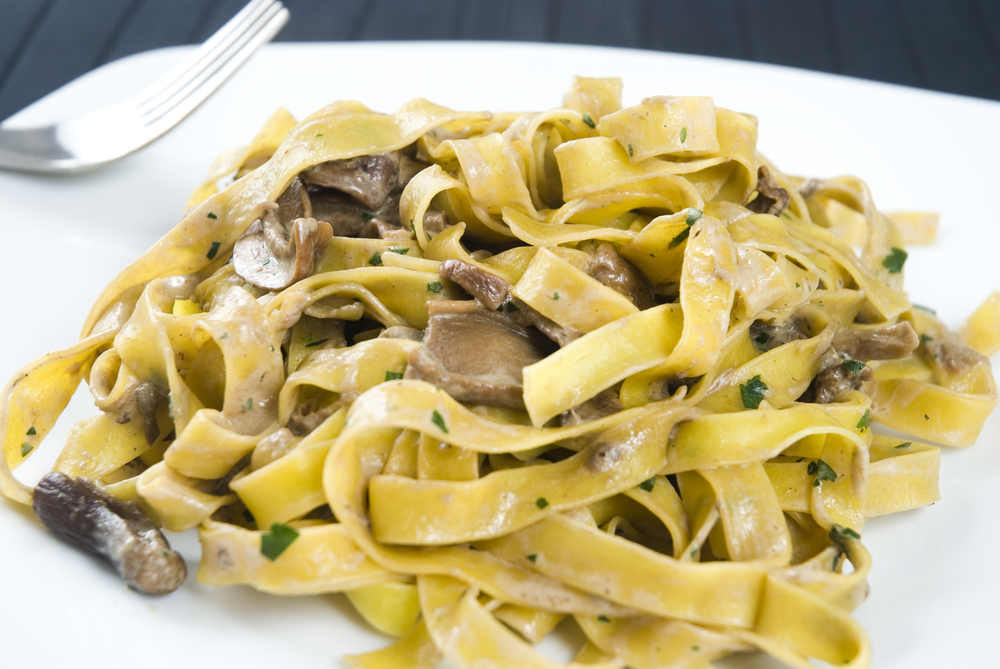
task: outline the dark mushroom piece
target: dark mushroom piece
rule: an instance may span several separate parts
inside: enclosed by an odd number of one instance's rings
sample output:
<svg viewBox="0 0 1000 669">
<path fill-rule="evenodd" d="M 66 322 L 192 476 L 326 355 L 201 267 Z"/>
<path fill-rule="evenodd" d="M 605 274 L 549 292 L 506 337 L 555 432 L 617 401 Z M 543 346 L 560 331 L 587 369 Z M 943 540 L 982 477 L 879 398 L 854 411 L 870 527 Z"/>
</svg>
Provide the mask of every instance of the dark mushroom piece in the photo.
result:
<svg viewBox="0 0 1000 669">
<path fill-rule="evenodd" d="M 591 257 L 586 268 L 587 274 L 604 285 L 629 298 L 640 311 L 654 306 L 653 292 L 647 280 L 632 264 L 620 256 L 614 245 L 608 242 L 600 242 Z"/>
<path fill-rule="evenodd" d="M 893 325 L 870 330 L 854 330 L 850 329 L 838 331 L 835 335 L 833 345 L 838 352 L 853 359 L 862 361 L 899 359 L 909 355 L 920 345 L 920 339 L 909 322 L 904 321 Z"/>
<path fill-rule="evenodd" d="M 264 216 L 253 223 L 234 245 L 233 264 L 237 274 L 252 285 L 272 291 L 281 290 L 309 276 L 316 258 L 333 236 L 330 224 L 310 218 L 299 218 L 292 221 L 289 227 L 284 226 L 270 209 Z"/>
<path fill-rule="evenodd" d="M 442 262 L 438 272 L 441 277 L 454 281 L 487 308 L 504 314 L 513 324 L 523 328 L 530 327 L 536 328 L 560 346 L 564 346 L 578 338 L 581 333 L 558 324 L 539 313 L 522 301 L 509 294 L 513 286 L 503 278 L 485 271 L 474 265 L 455 259 L 450 259 Z"/>
<path fill-rule="evenodd" d="M 860 390 L 865 382 L 871 381 L 874 377 L 873 370 L 865 364 L 856 372 L 853 366 L 848 366 L 848 361 L 838 355 L 835 349 L 831 348 L 825 356 L 821 364 L 821 369 L 815 377 L 811 387 L 813 402 L 820 404 L 832 403 L 845 393 L 851 390 Z"/>
<path fill-rule="evenodd" d="M 549 354 L 553 347 L 539 332 L 516 323 L 505 314 L 485 307 L 477 301 L 428 301 L 427 308 L 430 316 L 423 346 L 410 354 L 406 376 L 436 384 L 457 400 L 524 410 L 522 369 L 541 360 Z"/>
<path fill-rule="evenodd" d="M 177 589 L 185 580 L 187 572 L 183 558 L 171 548 L 159 529 L 134 503 L 124 502 L 101 491 L 85 479 L 77 478 L 73 479 L 59 472 L 51 472 L 43 477 L 34 491 L 33 507 L 38 518 L 58 536 L 80 549 L 103 556 L 131 588 L 150 594 L 166 594 Z"/>
<path fill-rule="evenodd" d="M 772 177 L 769 170 L 766 166 L 759 166 L 758 171 L 757 197 L 745 205 L 747 209 L 756 213 L 763 213 L 778 216 L 787 208 L 790 202 L 789 193 L 784 189 L 779 187 Z"/>
<path fill-rule="evenodd" d="M 560 424 L 564 427 L 577 425 L 597 420 L 622 411 L 624 408 L 620 401 L 620 383 L 617 387 L 604 390 L 592 398 L 560 415 Z"/>
<path fill-rule="evenodd" d="M 355 158 L 325 162 L 303 171 L 300 175 L 306 183 L 333 189 L 346 193 L 354 198 L 370 210 L 378 210 L 389 195 L 398 185 L 400 173 L 400 157 L 398 152 L 362 156 Z"/>
</svg>

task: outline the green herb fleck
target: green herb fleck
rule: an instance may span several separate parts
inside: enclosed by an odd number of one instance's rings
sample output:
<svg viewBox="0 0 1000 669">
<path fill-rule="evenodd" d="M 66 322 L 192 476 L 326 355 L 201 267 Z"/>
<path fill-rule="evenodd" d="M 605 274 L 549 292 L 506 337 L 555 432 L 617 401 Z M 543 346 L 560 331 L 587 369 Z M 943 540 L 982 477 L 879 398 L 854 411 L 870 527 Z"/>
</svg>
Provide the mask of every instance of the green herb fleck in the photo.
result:
<svg viewBox="0 0 1000 669">
<path fill-rule="evenodd" d="M 26 443 L 22 443 L 21 448 L 21 457 L 25 457 L 33 450 L 33 446 Z"/>
<path fill-rule="evenodd" d="M 908 255 L 906 251 L 897 247 L 891 247 L 891 253 L 883 259 L 882 264 L 889 272 L 890 274 L 899 273 L 901 272 Z"/>
<path fill-rule="evenodd" d="M 669 249 L 675 248 L 688 239 L 690 232 L 690 228 L 685 228 L 669 243 L 668 248 Z"/>
<path fill-rule="evenodd" d="M 448 428 L 441 414 L 437 410 L 433 410 L 431 420 L 443 433 L 448 434 L 449 432 Z"/>
<path fill-rule="evenodd" d="M 218 219 L 217 215 L 212 212 L 209 212 L 207 215 L 208 218 L 214 220 Z"/>
<path fill-rule="evenodd" d="M 534 554 L 529 554 L 527 555 L 527 559 L 533 564 L 537 562 L 537 559 L 538 555 L 533 553 Z"/>
<path fill-rule="evenodd" d="M 396 249 L 390 249 L 390 252 L 395 253 L 401 255 L 406 255 L 410 249 L 408 248 L 400 248 Z"/>
<path fill-rule="evenodd" d="M 634 154 L 633 148 L 630 142 L 627 146 L 627 152 L 629 157 L 632 158 Z"/>
<path fill-rule="evenodd" d="M 539 497 L 536 501 L 536 505 L 539 509 L 543 509 L 547 507 L 549 503 L 545 497 Z"/>
<path fill-rule="evenodd" d="M 560 298 L 560 296 L 558 292 L 557 292 L 553 294 L 551 299 L 558 301 Z"/>
<path fill-rule="evenodd" d="M 375 216 L 372 212 L 362 211 L 361 214 L 362 220 L 367 223 L 368 222 L 372 220 Z"/>
<path fill-rule="evenodd" d="M 924 418 L 925 420 L 929 420 L 929 418 L 930 418 L 928 414 L 924 414 Z"/>
<path fill-rule="evenodd" d="M 362 301 L 362 299 L 358 297 L 353 297 L 352 300 L 357 303 L 363 302 Z"/>
<path fill-rule="evenodd" d="M 228 332 L 224 332 L 219 338 L 220 340 L 224 340 L 228 339 Z"/>
<path fill-rule="evenodd" d="M 314 136 L 317 137 L 322 137 L 323 135 L 323 133 L 318 133 Z"/>
<path fill-rule="evenodd" d="M 443 284 L 439 281 L 435 281 L 427 284 L 427 290 L 433 293 L 440 293 L 443 288 Z"/>
<path fill-rule="evenodd" d="M 807 474 L 817 476 L 812 486 L 816 487 L 823 481 L 837 481 L 837 475 L 835 470 L 821 459 L 809 463 L 807 470 Z"/>
<path fill-rule="evenodd" d="M 831 527 L 829 538 L 836 543 L 841 544 L 845 543 L 846 539 L 851 538 L 859 540 L 862 536 L 853 529 L 836 524 Z"/>
<path fill-rule="evenodd" d="M 832 570 L 836 573 L 841 558 L 843 554 L 839 552 L 834 555 L 832 563 Z"/>
<path fill-rule="evenodd" d="M 688 211 L 689 212 L 685 220 L 686 225 L 693 226 L 697 221 L 703 217 L 703 212 L 691 206 Z"/>
<path fill-rule="evenodd" d="M 933 337 L 925 333 L 924 333 L 920 335 L 920 341 L 925 344 L 929 342 L 933 341 Z"/>
<path fill-rule="evenodd" d="M 795 284 L 796 289 L 797 288 L 801 287 L 800 286 L 800 285 L 797 281 Z"/>
<path fill-rule="evenodd" d="M 583 113 L 582 119 L 586 125 L 592 128 L 597 127 L 593 119 L 589 113 Z"/>
<path fill-rule="evenodd" d="M 690 552 L 690 557 L 694 557 L 697 553 L 700 547 L 698 545 L 694 545 L 696 546 L 693 546 Z"/>
<path fill-rule="evenodd" d="M 655 484 L 655 477 L 652 477 L 640 483 L 638 487 L 646 492 L 652 492 Z"/>
<path fill-rule="evenodd" d="M 215 258 L 221 246 L 221 242 L 217 241 L 213 241 L 209 250 L 207 253 L 207 257 L 210 261 Z"/>
<path fill-rule="evenodd" d="M 243 408 L 244 412 L 250 412 L 253 408 L 253 404 L 254 402 L 252 397 L 251 397 L 246 400 L 246 401 Z"/>
<path fill-rule="evenodd" d="M 26 435 L 29 436 L 33 436 L 37 434 L 36 430 L 33 425 L 27 430 Z"/>
<path fill-rule="evenodd" d="M 385 380 L 386 382 L 395 380 L 399 380 L 403 378 L 403 373 L 399 372 L 387 371 L 385 373 Z"/>
<path fill-rule="evenodd" d="M 904 448 L 908 447 L 912 445 L 912 442 L 904 442 L 894 447 L 897 448 Z"/>
<path fill-rule="evenodd" d="M 850 373 L 855 374 L 860 374 L 866 366 L 864 362 L 853 360 L 845 360 L 842 364 L 843 367 L 847 369 Z"/>
<path fill-rule="evenodd" d="M 701 650 L 700 645 L 692 645 L 691 647 L 691 651 L 695 652 L 699 652 Z"/>
<path fill-rule="evenodd" d="M 329 338 L 325 338 L 306 344 L 306 347 L 315 347 L 319 346 L 328 341 L 329 341 Z"/>
<path fill-rule="evenodd" d="M 270 262 L 271 258 L 267 258 L 262 262 L 262 266 L 267 266 Z"/>
<path fill-rule="evenodd" d="M 768 389 L 767 385 L 762 381 L 760 375 L 756 375 L 746 384 L 740 384 L 740 393 L 745 408 L 750 409 L 758 409 L 761 401 L 763 400 Z"/>
<path fill-rule="evenodd" d="M 299 532 L 295 529 L 282 523 L 272 523 L 269 532 L 265 533 L 261 536 L 261 552 L 268 560 L 275 561 L 299 536 Z"/>
<path fill-rule="evenodd" d="M 680 132 L 680 142 L 683 143 L 686 141 L 687 135 L 687 128 L 683 126 Z"/>
<path fill-rule="evenodd" d="M 869 407 L 859 421 L 856 426 L 862 432 L 870 426 L 871 418 L 871 413 Z"/>
<path fill-rule="evenodd" d="M 765 331 L 761 331 L 751 339 L 755 346 L 759 351 L 766 352 L 768 343 L 773 339 L 772 335 Z"/>
<path fill-rule="evenodd" d="M 301 342 L 309 342 L 313 341 L 313 336 L 311 333 L 300 337 Z"/>
<path fill-rule="evenodd" d="M 382 265 L 382 252 L 375 252 L 369 260 L 369 265 Z"/>
<path fill-rule="evenodd" d="M 604 623 L 610 623 L 611 621 L 609 617 L 605 615 L 602 614 L 597 617 L 598 621 Z"/>
<path fill-rule="evenodd" d="M 513 301 L 508 299 L 498 307 L 497 311 L 503 313 L 513 313 L 519 311 L 519 309 Z"/>
<path fill-rule="evenodd" d="M 920 305 L 913 303 L 915 304 L 912 304 L 913 307 L 930 313 L 935 315 L 937 314 L 936 310 L 930 308 L 925 306 Z"/>
</svg>

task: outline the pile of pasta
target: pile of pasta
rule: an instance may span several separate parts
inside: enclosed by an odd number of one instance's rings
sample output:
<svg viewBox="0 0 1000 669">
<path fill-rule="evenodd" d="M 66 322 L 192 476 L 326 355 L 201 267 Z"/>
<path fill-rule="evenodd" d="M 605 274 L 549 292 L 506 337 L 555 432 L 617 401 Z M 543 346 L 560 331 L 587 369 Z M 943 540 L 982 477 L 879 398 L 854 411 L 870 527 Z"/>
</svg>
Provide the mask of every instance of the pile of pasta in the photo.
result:
<svg viewBox="0 0 1000 669">
<path fill-rule="evenodd" d="M 760 650 L 798 668 L 816 659 L 850 667 L 869 667 L 870 643 L 849 613 L 865 599 L 871 558 L 860 539 L 867 519 L 930 504 L 938 499 L 939 447 L 971 445 L 998 398 L 988 359 L 999 347 L 1000 295 L 995 294 L 955 333 L 902 292 L 906 243 L 930 237 L 924 217 L 881 215 L 864 183 L 854 177 L 808 180 L 786 176 L 757 152 L 758 121 L 699 97 L 655 97 L 622 109 L 620 80 L 576 78 L 562 108 L 536 113 L 457 112 L 418 98 L 385 115 L 355 102 L 335 103 L 297 123 L 281 109 L 249 146 L 221 154 L 177 227 L 121 273 L 95 302 L 77 343 L 32 362 L 4 388 L 0 490 L 9 498 L 30 505 L 33 491 L 11 475 L 37 448 L 82 381 L 88 382 L 101 414 L 74 427 L 54 468 L 138 505 L 160 526 L 175 532 L 197 527 L 203 549 L 198 580 L 291 596 L 343 592 L 373 627 L 400 638 L 382 650 L 348 658 L 356 668 L 431 667 L 446 656 L 459 667 L 556 667 L 533 646 L 569 617 L 587 638 L 571 667 L 702 667 L 729 653 Z M 398 202 L 404 234 L 382 239 L 333 236 L 317 254 L 311 273 L 281 290 L 257 289 L 238 276 L 230 262 L 234 245 L 303 172 L 323 163 L 407 149 L 428 164 L 408 182 Z M 420 338 L 378 336 L 392 328 L 426 329 L 436 302 L 474 299 L 440 271 L 449 260 L 504 281 L 512 291 L 498 312 L 529 308 L 570 335 L 542 359 L 523 368 L 522 409 L 458 400 L 410 371 Z M 905 358 L 881 361 L 834 360 L 855 383 L 821 404 L 814 384 L 839 342 L 908 322 L 921 341 Z M 598 249 L 609 246 L 646 281 L 654 299 L 642 306 L 584 271 Z M 323 421 L 284 440 L 273 438 L 308 401 Z M 614 409 L 584 416 L 581 406 L 610 394 Z M 913 436 L 903 440 L 873 433 L 876 422 Z M 447 224 L 431 231 L 427 212 L 445 212 Z M 152 420 L 122 418 L 144 402 Z M 186 300 L 173 296 L 183 280 L 197 286 Z"/>
</svg>

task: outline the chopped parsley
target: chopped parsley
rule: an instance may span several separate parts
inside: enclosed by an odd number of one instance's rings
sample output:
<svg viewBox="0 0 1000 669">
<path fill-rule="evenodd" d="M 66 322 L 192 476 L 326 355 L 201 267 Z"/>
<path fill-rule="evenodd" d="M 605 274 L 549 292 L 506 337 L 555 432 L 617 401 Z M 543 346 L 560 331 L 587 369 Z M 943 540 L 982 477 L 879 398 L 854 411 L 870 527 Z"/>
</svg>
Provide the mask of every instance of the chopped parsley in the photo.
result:
<svg viewBox="0 0 1000 669">
<path fill-rule="evenodd" d="M 323 133 L 318 133 L 314 136 L 317 137 L 322 137 L 323 135 Z"/>
<path fill-rule="evenodd" d="M 701 546 L 696 545 L 694 546 L 693 546 L 690 552 L 690 557 L 695 557 L 700 547 Z"/>
<path fill-rule="evenodd" d="M 560 296 L 558 292 L 557 292 L 553 294 L 551 299 L 558 301 L 560 298 Z"/>
<path fill-rule="evenodd" d="M 832 563 L 832 570 L 836 572 L 841 558 L 843 554 L 839 552 L 834 555 Z"/>
<path fill-rule="evenodd" d="M 385 380 L 386 382 L 394 380 L 399 380 L 403 378 L 403 373 L 399 372 L 387 371 L 385 373 Z"/>
<path fill-rule="evenodd" d="M 207 215 L 208 218 L 214 220 L 218 219 L 217 215 L 212 212 L 209 212 Z"/>
<path fill-rule="evenodd" d="M 767 345 L 773 339 L 772 335 L 765 331 L 761 331 L 752 338 L 753 343 L 758 350 L 764 352 L 767 350 Z"/>
<path fill-rule="evenodd" d="M 703 217 L 703 212 L 691 206 L 688 211 L 689 212 L 685 220 L 686 225 L 693 226 L 697 221 Z"/>
<path fill-rule="evenodd" d="M 406 255 L 410 249 L 408 248 L 400 248 L 396 249 L 390 249 L 390 252 L 395 253 L 401 255 Z"/>
<path fill-rule="evenodd" d="M 441 414 L 437 410 L 433 410 L 431 420 L 443 433 L 448 434 L 449 430 Z"/>
<path fill-rule="evenodd" d="M 692 645 L 691 647 L 691 651 L 695 652 L 699 652 L 701 649 L 700 645 Z"/>
<path fill-rule="evenodd" d="M 685 228 L 673 239 L 671 241 L 668 246 L 668 250 L 676 247 L 688 239 L 690 232 L 690 228 Z"/>
<path fill-rule="evenodd" d="M 520 310 L 512 300 L 508 299 L 498 307 L 497 311 L 501 313 L 514 313 Z"/>
<path fill-rule="evenodd" d="M 37 434 L 36 430 L 34 426 L 30 426 L 26 433 L 27 436 L 33 436 Z"/>
<path fill-rule="evenodd" d="M 382 265 L 382 252 L 375 252 L 369 260 L 369 265 Z"/>
<path fill-rule="evenodd" d="M 526 556 L 528 560 L 529 561 L 533 564 L 537 562 L 537 559 L 538 555 L 534 553 L 533 554 L 529 554 Z"/>
<path fill-rule="evenodd" d="M 26 443 L 22 443 L 21 448 L 21 457 L 25 457 L 33 450 L 33 446 Z"/>
<path fill-rule="evenodd" d="M 589 113 L 584 113 L 582 117 L 583 122 L 587 125 L 592 128 L 596 128 L 596 124 Z"/>
<path fill-rule="evenodd" d="M 250 412 L 253 408 L 253 406 L 254 402 L 252 397 L 251 397 L 246 400 L 246 401 L 243 408 L 244 412 Z"/>
<path fill-rule="evenodd" d="M 908 447 L 912 445 L 912 442 L 905 442 L 893 447 L 896 448 L 904 448 Z"/>
<path fill-rule="evenodd" d="M 652 477 L 640 483 L 638 487 L 646 492 L 652 492 L 655 484 L 655 477 Z"/>
<path fill-rule="evenodd" d="M 847 538 L 859 539 L 861 538 L 860 534 L 853 529 L 836 524 L 833 524 L 829 533 L 829 538 L 836 543 L 843 544 Z"/>
<path fill-rule="evenodd" d="M 328 341 L 329 341 L 329 338 L 325 338 L 306 344 L 306 347 L 315 347 L 319 346 Z"/>
<path fill-rule="evenodd" d="M 901 272 L 908 255 L 906 251 L 897 247 L 891 247 L 891 253 L 883 259 L 882 264 L 889 272 L 890 274 L 899 273 Z"/>
<path fill-rule="evenodd" d="M 545 497 L 539 497 L 535 503 L 538 508 L 542 509 L 546 508 L 549 504 L 549 503 Z"/>
<path fill-rule="evenodd" d="M 270 263 L 271 259 L 270 258 L 266 258 L 262 263 L 262 266 L 266 266 Z"/>
<path fill-rule="evenodd" d="M 215 258 L 221 246 L 221 242 L 217 241 L 213 241 L 209 250 L 207 253 L 207 257 L 210 261 Z"/>
<path fill-rule="evenodd" d="M 856 426 L 862 432 L 870 426 L 871 418 L 870 408 L 865 410 L 865 412 L 859 421 Z"/>
<path fill-rule="evenodd" d="M 740 392 L 744 407 L 748 409 L 758 409 L 761 401 L 763 400 L 768 389 L 767 385 L 761 379 L 760 375 L 756 375 L 746 384 L 739 384 Z"/>
<path fill-rule="evenodd" d="M 929 420 L 930 418 L 928 414 L 924 414 L 924 418 L 925 420 Z"/>
<path fill-rule="evenodd" d="M 929 342 L 933 341 L 933 337 L 925 333 L 921 333 L 923 334 L 920 334 L 920 341 L 925 344 Z"/>
<path fill-rule="evenodd" d="M 846 360 L 841 364 L 845 368 L 851 373 L 856 375 L 862 372 L 865 367 L 865 363 L 860 361 L 854 360 Z"/>
<path fill-rule="evenodd" d="M 431 282 L 427 284 L 427 290 L 433 293 L 440 293 L 443 288 L 443 284 L 439 281 L 434 281 L 436 282 Z"/>
<path fill-rule="evenodd" d="M 362 220 L 367 223 L 368 222 L 372 220 L 375 216 L 372 212 L 362 211 L 361 214 Z"/>
<path fill-rule="evenodd" d="M 837 481 L 837 475 L 835 470 L 821 459 L 819 459 L 810 463 L 807 468 L 807 474 L 817 476 L 812 486 L 818 487 L 822 481 Z"/>
<path fill-rule="evenodd" d="M 261 552 L 268 560 L 275 561 L 299 536 L 299 532 L 295 529 L 282 523 L 272 523 L 269 532 L 265 533 L 261 536 Z"/>
<path fill-rule="evenodd" d="M 223 332 L 222 335 L 221 334 L 219 338 L 220 340 L 224 340 L 228 339 L 228 332 Z"/>
<path fill-rule="evenodd" d="M 634 154 L 633 148 L 630 142 L 627 146 L 627 152 L 629 157 L 632 158 Z"/>
<path fill-rule="evenodd" d="M 301 342 L 309 342 L 313 341 L 313 336 L 311 333 L 300 337 Z"/>
<path fill-rule="evenodd" d="M 687 128 L 683 126 L 680 132 L 680 142 L 683 143 L 686 141 L 687 135 Z"/>
<path fill-rule="evenodd" d="M 610 623 L 611 621 L 609 617 L 605 615 L 602 614 L 597 617 L 597 621 L 604 623 Z"/>
</svg>

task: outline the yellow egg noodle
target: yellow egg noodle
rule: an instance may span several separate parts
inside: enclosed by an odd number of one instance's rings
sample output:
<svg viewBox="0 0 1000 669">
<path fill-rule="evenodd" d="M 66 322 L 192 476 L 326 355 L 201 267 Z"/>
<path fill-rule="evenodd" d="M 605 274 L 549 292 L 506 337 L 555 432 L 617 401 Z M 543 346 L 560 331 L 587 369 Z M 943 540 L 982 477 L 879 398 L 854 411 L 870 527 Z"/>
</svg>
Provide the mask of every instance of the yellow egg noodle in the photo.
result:
<svg viewBox="0 0 1000 669">
<path fill-rule="evenodd" d="M 105 288 L 90 312 L 78 343 L 27 365 L 4 388 L 0 492 L 27 505 L 35 492 L 11 473 L 36 451 L 81 381 L 88 381 L 101 414 L 72 429 L 54 470 L 90 481 L 108 497 L 134 503 L 159 526 L 176 532 L 197 527 L 203 550 L 198 580 L 213 585 L 245 584 L 280 596 L 342 592 L 374 627 L 400 639 L 381 650 L 347 659 L 362 668 L 430 667 L 446 656 L 458 666 L 554 667 L 534 646 L 569 616 L 587 637 L 571 667 L 699 667 L 733 652 L 761 650 L 797 668 L 816 660 L 852 667 L 870 666 L 869 640 L 849 613 L 866 598 L 870 557 L 860 539 L 866 519 L 931 504 L 938 499 L 939 447 L 971 445 L 998 399 L 988 357 L 1000 349 L 1000 294 L 994 293 L 957 334 L 902 293 L 904 241 L 929 242 L 937 219 L 879 213 L 865 184 L 856 178 L 804 179 L 786 176 L 757 152 L 758 119 L 719 107 L 708 97 L 655 97 L 622 109 L 620 80 L 576 78 L 562 108 L 538 113 L 465 113 L 415 99 L 388 116 L 353 102 L 334 103 L 297 124 L 284 109 L 273 115 L 250 146 L 222 154 L 190 199 L 185 219 Z M 909 433 L 912 442 L 872 434 L 872 421 Z"/>
</svg>

